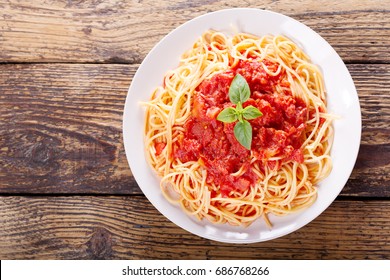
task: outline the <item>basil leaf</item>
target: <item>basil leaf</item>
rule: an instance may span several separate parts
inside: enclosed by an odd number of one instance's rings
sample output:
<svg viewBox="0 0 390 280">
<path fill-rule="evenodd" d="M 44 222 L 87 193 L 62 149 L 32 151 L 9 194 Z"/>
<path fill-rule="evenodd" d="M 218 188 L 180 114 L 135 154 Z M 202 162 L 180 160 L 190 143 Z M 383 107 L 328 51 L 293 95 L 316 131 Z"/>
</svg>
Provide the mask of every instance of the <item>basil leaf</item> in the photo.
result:
<svg viewBox="0 0 390 280">
<path fill-rule="evenodd" d="M 248 120 L 251 120 L 256 118 L 262 116 L 261 110 L 260 112 L 255 106 L 250 105 L 246 107 L 245 107 L 243 111 L 243 117 Z"/>
<path fill-rule="evenodd" d="M 234 134 L 239 143 L 247 149 L 249 150 L 251 149 L 252 135 L 252 128 L 249 122 L 245 120 L 242 121 L 244 122 L 237 122 L 234 128 Z"/>
<path fill-rule="evenodd" d="M 217 117 L 217 120 L 227 123 L 229 123 L 233 122 L 237 120 L 237 116 L 236 111 L 234 108 L 229 107 L 227 108 L 226 108 L 219 113 Z"/>
<path fill-rule="evenodd" d="M 238 102 L 244 103 L 245 101 L 249 99 L 250 95 L 250 89 L 248 84 L 244 77 L 239 74 L 236 74 L 229 88 L 229 97 L 231 102 L 235 104 L 238 104 Z"/>
</svg>

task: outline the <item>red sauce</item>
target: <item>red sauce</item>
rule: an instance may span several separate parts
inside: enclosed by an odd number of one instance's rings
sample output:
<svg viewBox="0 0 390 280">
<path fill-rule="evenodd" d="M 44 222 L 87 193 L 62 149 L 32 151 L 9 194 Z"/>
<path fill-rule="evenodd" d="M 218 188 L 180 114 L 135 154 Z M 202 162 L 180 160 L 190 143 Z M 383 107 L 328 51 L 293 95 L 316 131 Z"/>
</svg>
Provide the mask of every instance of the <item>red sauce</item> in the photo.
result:
<svg viewBox="0 0 390 280">
<path fill-rule="evenodd" d="M 266 165 L 272 169 L 277 169 L 283 161 L 292 160 L 303 163 L 303 154 L 300 148 L 302 144 L 302 136 L 308 116 L 307 107 L 303 101 L 293 97 L 288 89 L 281 93 L 275 93 L 275 85 L 289 86 L 284 73 L 274 76 L 267 75 L 260 62 L 253 60 L 251 61 L 242 61 L 234 68 L 220 74 L 216 74 L 212 78 L 201 83 L 194 97 L 192 115 L 186 123 L 184 136 L 177 146 L 173 147 L 173 156 L 183 162 L 200 160 L 207 169 L 207 183 L 213 182 L 218 185 L 223 196 L 228 196 L 232 190 L 243 192 L 256 183 L 258 177 L 250 168 L 250 151 L 241 146 L 234 136 L 233 130 L 235 123 L 222 123 L 215 118 L 224 108 L 236 106 L 229 101 L 228 90 L 233 78 L 238 73 L 245 77 L 251 89 L 251 98 L 244 103 L 243 107 L 250 105 L 257 107 L 264 115 L 251 121 L 253 132 L 251 151 L 262 168 Z M 267 61 L 263 61 L 272 72 L 276 71 L 278 66 Z M 243 165 L 245 172 L 240 176 L 234 176 L 230 174 L 238 171 Z M 267 160 L 272 157 L 281 157 L 279 161 Z"/>
</svg>

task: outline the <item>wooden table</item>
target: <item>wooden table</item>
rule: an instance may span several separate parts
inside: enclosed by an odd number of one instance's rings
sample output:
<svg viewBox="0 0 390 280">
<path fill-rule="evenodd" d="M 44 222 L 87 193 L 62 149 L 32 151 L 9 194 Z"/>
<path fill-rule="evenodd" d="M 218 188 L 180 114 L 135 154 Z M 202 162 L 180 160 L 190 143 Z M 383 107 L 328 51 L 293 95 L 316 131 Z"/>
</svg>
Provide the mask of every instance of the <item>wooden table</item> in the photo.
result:
<svg viewBox="0 0 390 280">
<path fill-rule="evenodd" d="M 356 259 L 390 259 L 390 251 L 390 78 L 390 1 L 315 1 L 308 0 L 264 1 L 165 1 L 118 1 L 14 1 L 6 0 L 0 3 L 0 259 Z M 158 212 L 143 195 L 133 177 L 126 160 L 122 139 L 122 113 L 128 87 L 137 68 L 151 48 L 170 31 L 191 18 L 215 10 L 239 6 L 266 9 L 285 14 L 298 20 L 315 30 L 334 47 L 348 67 L 356 85 L 361 103 L 363 126 L 360 152 L 352 175 L 336 201 L 318 218 L 298 231 L 276 240 L 254 244 L 238 245 L 215 242 L 195 236 L 174 225 Z"/>
</svg>

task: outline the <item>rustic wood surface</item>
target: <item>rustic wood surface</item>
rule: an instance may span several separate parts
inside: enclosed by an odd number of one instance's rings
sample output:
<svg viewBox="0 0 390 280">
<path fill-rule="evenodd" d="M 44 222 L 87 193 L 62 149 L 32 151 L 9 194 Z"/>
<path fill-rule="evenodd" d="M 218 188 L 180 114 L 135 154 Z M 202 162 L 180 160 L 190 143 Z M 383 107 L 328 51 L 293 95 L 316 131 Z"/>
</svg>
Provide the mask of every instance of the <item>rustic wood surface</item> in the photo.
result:
<svg viewBox="0 0 390 280">
<path fill-rule="evenodd" d="M 174 258 L 187 259 L 333 259 L 371 259 L 388 258 L 390 250 L 390 201 L 336 201 L 319 217 L 311 223 L 297 231 L 279 239 L 261 243 L 237 245 L 211 241 L 193 235 L 179 228 L 164 217 L 142 196 L 123 197 L 113 196 L 98 197 L 94 196 L 81 196 L 63 197 L 54 196 L 50 197 L 0 197 L 0 218 L 2 226 L 0 233 L 0 258 L 50 259 L 54 258 L 69 259 L 166 259 Z"/>
<path fill-rule="evenodd" d="M 138 65 L 106 64 L 55 64 L 10 64 L 0 65 L 0 148 L 0 177 L 2 181 L 0 191 L 4 193 L 89 193 L 112 194 L 137 194 L 141 192 L 132 176 L 127 164 L 122 141 L 122 116 L 124 103 L 129 85 Z M 362 141 L 357 163 L 349 181 L 342 192 L 342 196 L 390 197 L 390 130 L 388 126 L 390 119 L 390 64 L 347 64 L 357 88 L 361 104 L 363 128 Z"/>
<path fill-rule="evenodd" d="M 122 141 L 122 114 L 128 87 L 138 65 L 60 64 L 0 64 L 0 148 L 0 177 L 2 181 L 0 188 L 1 192 L 18 193 L 127 193 L 140 192 L 132 176 L 124 153 Z"/>
<path fill-rule="evenodd" d="M 0 1 L 0 259 L 232 259 L 390 259 L 390 128 L 390 1 L 316 1 L 312 0 L 262 1 L 180 1 L 126 1 L 122 0 L 100 1 Z M 324 37 L 335 49 L 346 64 L 354 80 L 360 99 L 363 126 L 361 146 L 355 167 L 344 189 L 336 201 L 312 223 L 287 236 L 268 242 L 244 245 L 225 244 L 200 238 L 181 229 L 162 216 L 144 197 L 133 177 L 127 163 L 122 141 L 122 114 L 128 87 L 140 63 L 151 48 L 170 31 L 191 18 L 209 12 L 230 7 L 247 7 L 267 9 L 288 15 L 307 25 Z"/>
<path fill-rule="evenodd" d="M 203 0 L 199 1 L 173 0 L 156 1 L 152 0 L 136 1 L 117 0 L 105 1 L 35 1 L 23 2 L 2 0 L 0 6 L 1 29 L 4 50 L 0 54 L 0 59 L 4 61 L 21 62 L 102 62 L 139 63 L 147 53 L 160 39 L 177 26 L 192 18 L 214 10 L 237 7 L 248 7 L 266 9 L 285 14 L 294 18 L 314 29 L 330 43 L 345 61 L 389 62 L 390 58 L 389 52 L 390 44 L 389 0 L 355 1 L 357 0 L 337 1 L 290 0 L 284 1 L 263 0 L 229 1 L 228 0 L 218 1 Z"/>
</svg>

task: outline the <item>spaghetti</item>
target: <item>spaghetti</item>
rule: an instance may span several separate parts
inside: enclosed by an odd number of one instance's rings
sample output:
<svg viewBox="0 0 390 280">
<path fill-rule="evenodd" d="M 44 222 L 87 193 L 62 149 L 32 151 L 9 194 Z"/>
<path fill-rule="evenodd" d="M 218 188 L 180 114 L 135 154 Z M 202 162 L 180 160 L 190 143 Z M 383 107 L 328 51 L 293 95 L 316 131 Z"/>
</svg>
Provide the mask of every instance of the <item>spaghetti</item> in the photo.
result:
<svg viewBox="0 0 390 280">
<path fill-rule="evenodd" d="M 262 216 L 271 227 L 267 214 L 284 215 L 309 207 L 316 199 L 318 183 L 330 174 L 332 166 L 330 152 L 333 137 L 332 116 L 327 113 L 325 90 L 321 72 L 297 45 L 286 37 L 269 35 L 260 37 L 242 33 L 229 37 L 222 33 L 210 30 L 202 35 L 187 52 L 182 55 L 179 66 L 166 74 L 163 84 L 155 89 L 150 101 L 146 102 L 145 145 L 148 162 L 161 178 L 161 191 L 170 202 L 179 204 L 188 214 L 207 219 L 214 223 L 226 223 L 246 226 Z M 251 96 L 243 105 L 257 107 L 264 116 L 249 121 L 253 129 L 252 149 L 248 150 L 239 144 L 233 133 L 234 124 L 220 122 L 215 118 L 225 108 L 232 105 L 228 95 L 229 87 L 236 73 L 242 75 L 249 84 Z"/>
</svg>

